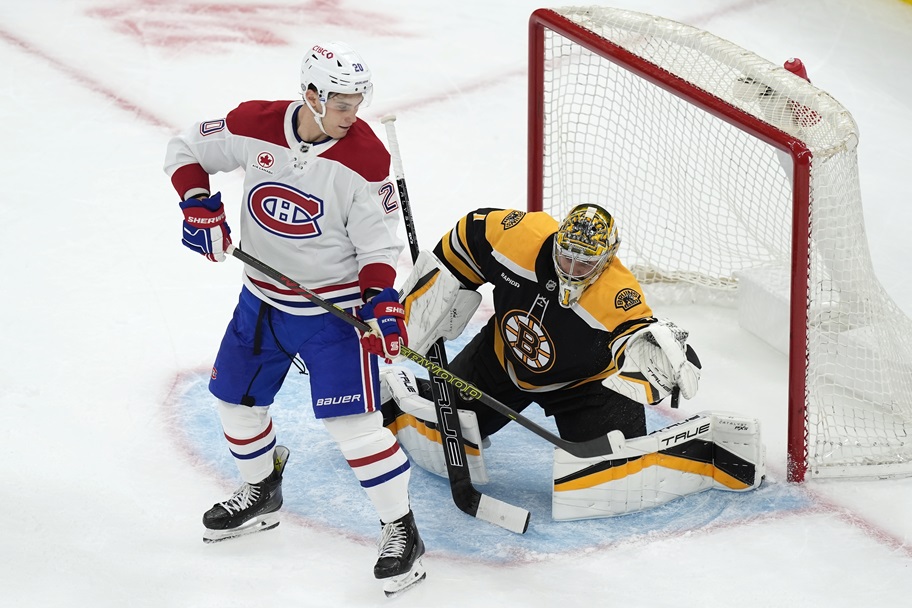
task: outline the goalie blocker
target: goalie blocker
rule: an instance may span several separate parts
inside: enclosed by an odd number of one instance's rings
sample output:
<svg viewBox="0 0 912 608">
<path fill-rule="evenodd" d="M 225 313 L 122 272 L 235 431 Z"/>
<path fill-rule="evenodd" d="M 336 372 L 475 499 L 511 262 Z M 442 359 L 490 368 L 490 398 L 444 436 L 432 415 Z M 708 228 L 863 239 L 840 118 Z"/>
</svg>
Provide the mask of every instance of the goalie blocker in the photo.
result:
<svg viewBox="0 0 912 608">
<path fill-rule="evenodd" d="M 400 290 L 400 299 L 405 309 L 405 317 L 409 338 L 409 348 L 425 356 L 432 344 L 440 338 L 451 340 L 460 336 L 481 302 L 482 296 L 476 291 L 465 289 L 456 277 L 445 268 L 433 254 L 427 251 L 420 251 L 412 271 Z"/>
<path fill-rule="evenodd" d="M 558 448 L 554 451 L 552 516 L 556 520 L 572 520 L 596 518 L 626 514 L 652 508 L 681 497 L 711 489 L 731 491 L 748 491 L 759 487 L 765 474 L 765 449 L 761 442 L 759 420 L 727 413 L 708 411 L 645 436 L 624 441 L 617 451 L 609 456 L 580 459 Z"/>
</svg>

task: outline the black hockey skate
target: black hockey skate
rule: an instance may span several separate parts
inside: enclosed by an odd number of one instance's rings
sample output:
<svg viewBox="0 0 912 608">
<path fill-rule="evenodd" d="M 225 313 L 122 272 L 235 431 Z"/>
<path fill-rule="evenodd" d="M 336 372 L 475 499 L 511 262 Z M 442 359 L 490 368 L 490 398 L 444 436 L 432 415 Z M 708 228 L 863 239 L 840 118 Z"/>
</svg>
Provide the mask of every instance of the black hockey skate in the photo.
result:
<svg viewBox="0 0 912 608">
<path fill-rule="evenodd" d="M 203 541 L 209 543 L 225 540 L 257 532 L 273 529 L 279 525 L 278 512 L 283 503 L 281 484 L 282 476 L 290 451 L 284 446 L 276 446 L 274 453 L 274 470 L 267 478 L 256 484 L 245 483 L 226 501 L 216 504 L 203 515 L 205 529 Z"/>
<path fill-rule="evenodd" d="M 374 569 L 375 578 L 384 579 L 384 592 L 389 597 L 396 595 L 425 579 L 426 573 L 421 559 L 426 550 L 415 523 L 413 514 L 410 510 L 407 515 L 389 524 L 382 524 L 381 538 L 378 542 L 379 557 Z"/>
</svg>

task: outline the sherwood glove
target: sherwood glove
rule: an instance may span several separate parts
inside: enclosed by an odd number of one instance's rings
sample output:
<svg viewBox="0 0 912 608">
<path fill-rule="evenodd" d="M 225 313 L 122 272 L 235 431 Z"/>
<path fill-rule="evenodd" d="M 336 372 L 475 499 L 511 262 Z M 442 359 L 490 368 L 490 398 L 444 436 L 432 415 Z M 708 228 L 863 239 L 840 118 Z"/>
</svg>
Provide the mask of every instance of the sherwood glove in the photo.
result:
<svg viewBox="0 0 912 608">
<path fill-rule="evenodd" d="M 180 203 L 180 207 L 183 211 L 184 215 L 182 243 L 192 250 L 205 256 L 212 261 L 221 262 L 225 260 L 225 250 L 232 242 L 230 236 L 231 231 L 226 222 L 226 216 L 220 193 L 216 193 L 210 197 L 201 199 L 192 198 Z"/>
<path fill-rule="evenodd" d="M 390 287 L 383 290 L 368 301 L 358 312 L 358 316 L 370 326 L 373 331 L 362 335 L 361 340 L 364 349 L 371 353 L 384 358 L 388 364 L 400 355 L 400 345 L 407 346 L 408 342 L 404 307 L 399 301 L 399 294 L 394 288 Z"/>
</svg>

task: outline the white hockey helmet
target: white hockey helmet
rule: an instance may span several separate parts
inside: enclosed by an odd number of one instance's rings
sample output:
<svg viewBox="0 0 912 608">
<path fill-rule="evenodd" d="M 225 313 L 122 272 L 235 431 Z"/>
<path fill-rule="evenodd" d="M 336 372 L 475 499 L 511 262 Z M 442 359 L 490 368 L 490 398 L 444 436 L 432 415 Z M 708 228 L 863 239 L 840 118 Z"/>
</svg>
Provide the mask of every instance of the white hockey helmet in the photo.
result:
<svg viewBox="0 0 912 608">
<path fill-rule="evenodd" d="M 559 281 L 559 302 L 562 307 L 568 308 L 578 301 L 585 289 L 596 280 L 611 261 L 617 252 L 620 242 L 615 221 L 609 212 L 596 204 L 584 204 L 574 207 L 563 221 L 554 237 L 553 252 L 554 265 Z"/>
<path fill-rule="evenodd" d="M 326 109 L 325 105 L 330 93 L 351 94 L 363 94 L 361 108 L 368 106 L 372 97 L 371 71 L 357 52 L 343 42 L 331 42 L 314 45 L 304 56 L 301 69 L 301 87 L 302 95 L 312 86 L 316 91 L 323 108 L 319 114 L 312 108 L 316 116 L 324 117 Z"/>
</svg>

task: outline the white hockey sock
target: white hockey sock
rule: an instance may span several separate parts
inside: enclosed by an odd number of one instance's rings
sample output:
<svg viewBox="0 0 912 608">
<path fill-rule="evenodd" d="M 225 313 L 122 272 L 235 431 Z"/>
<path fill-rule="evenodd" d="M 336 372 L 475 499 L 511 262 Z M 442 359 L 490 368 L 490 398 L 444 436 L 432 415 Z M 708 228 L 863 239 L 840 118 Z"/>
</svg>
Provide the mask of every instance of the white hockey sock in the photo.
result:
<svg viewBox="0 0 912 608">
<path fill-rule="evenodd" d="M 410 475 L 408 459 L 391 432 L 384 427 L 381 413 L 377 411 L 371 413 L 324 419 L 324 425 L 333 437 L 374 506 L 381 520 L 386 523 L 394 521 L 407 514 L 409 510 L 408 486 Z"/>
<path fill-rule="evenodd" d="M 229 403 L 218 400 L 218 410 L 225 436 L 241 476 L 245 482 L 253 484 L 261 481 L 270 475 L 274 469 L 273 454 L 276 443 L 276 438 L 268 406 L 259 406 L 253 407 Z"/>
</svg>

